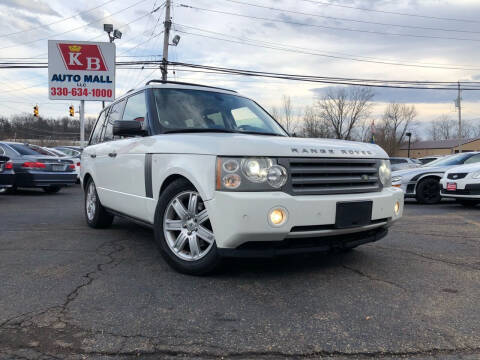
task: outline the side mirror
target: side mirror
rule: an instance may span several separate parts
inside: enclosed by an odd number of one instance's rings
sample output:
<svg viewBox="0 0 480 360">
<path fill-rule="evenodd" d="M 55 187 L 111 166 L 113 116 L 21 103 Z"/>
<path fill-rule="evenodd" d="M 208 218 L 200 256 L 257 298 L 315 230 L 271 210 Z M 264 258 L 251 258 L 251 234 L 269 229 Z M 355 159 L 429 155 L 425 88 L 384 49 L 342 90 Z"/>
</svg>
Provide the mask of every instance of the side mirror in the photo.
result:
<svg viewBox="0 0 480 360">
<path fill-rule="evenodd" d="M 146 131 L 142 129 L 142 123 L 134 120 L 122 121 L 116 120 L 113 124 L 113 136 L 122 136 L 129 137 L 138 136 L 142 136 L 146 135 Z"/>
</svg>

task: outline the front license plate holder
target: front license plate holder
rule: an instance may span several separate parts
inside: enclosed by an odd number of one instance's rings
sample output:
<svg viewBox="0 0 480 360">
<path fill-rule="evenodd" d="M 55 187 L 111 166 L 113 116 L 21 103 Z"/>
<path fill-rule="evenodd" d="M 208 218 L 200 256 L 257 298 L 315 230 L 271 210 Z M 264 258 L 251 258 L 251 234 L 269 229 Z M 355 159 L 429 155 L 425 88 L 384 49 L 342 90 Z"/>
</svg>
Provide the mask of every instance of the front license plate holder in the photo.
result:
<svg viewBox="0 0 480 360">
<path fill-rule="evenodd" d="M 371 221 L 373 201 L 359 201 L 357 202 L 341 202 L 337 203 L 336 208 L 336 214 L 335 227 L 339 229 L 357 227 L 359 227 L 370 224 Z"/>
<path fill-rule="evenodd" d="M 456 191 L 457 189 L 457 184 L 455 183 L 447 183 L 447 191 Z"/>
</svg>

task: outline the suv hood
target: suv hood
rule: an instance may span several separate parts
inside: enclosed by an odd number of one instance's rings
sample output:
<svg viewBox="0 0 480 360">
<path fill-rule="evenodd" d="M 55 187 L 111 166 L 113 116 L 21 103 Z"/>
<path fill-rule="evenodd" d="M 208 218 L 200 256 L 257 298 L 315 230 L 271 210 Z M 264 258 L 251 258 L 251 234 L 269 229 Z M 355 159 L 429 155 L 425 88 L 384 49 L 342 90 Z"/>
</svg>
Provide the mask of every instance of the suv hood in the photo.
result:
<svg viewBox="0 0 480 360">
<path fill-rule="evenodd" d="M 388 159 L 388 156 L 384 150 L 375 144 L 332 139 L 321 139 L 286 137 L 260 135 L 217 133 L 208 133 L 195 134 L 184 133 L 180 134 L 168 134 L 158 135 L 150 137 L 153 147 L 158 146 L 158 152 L 165 152 L 165 149 L 181 149 L 181 153 L 188 153 L 231 156 L 259 156 L 282 157 L 338 157 L 377 158 Z M 149 153 L 155 149 L 148 148 Z"/>
</svg>

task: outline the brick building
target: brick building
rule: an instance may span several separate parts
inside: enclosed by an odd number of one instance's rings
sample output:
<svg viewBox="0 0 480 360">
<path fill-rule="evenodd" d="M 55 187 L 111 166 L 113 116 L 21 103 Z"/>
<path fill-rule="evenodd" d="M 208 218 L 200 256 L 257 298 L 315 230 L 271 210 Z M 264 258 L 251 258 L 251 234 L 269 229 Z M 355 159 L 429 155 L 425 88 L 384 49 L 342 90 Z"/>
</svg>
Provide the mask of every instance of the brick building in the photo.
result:
<svg viewBox="0 0 480 360">
<path fill-rule="evenodd" d="M 411 144 L 410 151 L 410 157 L 417 158 L 433 155 L 445 155 L 459 153 L 459 144 L 462 143 L 462 152 L 480 151 L 480 138 L 476 138 L 474 139 L 467 139 L 461 141 L 457 139 L 432 141 L 419 141 Z M 408 144 L 404 144 L 397 153 L 396 156 L 403 157 L 407 157 L 408 151 Z"/>
</svg>

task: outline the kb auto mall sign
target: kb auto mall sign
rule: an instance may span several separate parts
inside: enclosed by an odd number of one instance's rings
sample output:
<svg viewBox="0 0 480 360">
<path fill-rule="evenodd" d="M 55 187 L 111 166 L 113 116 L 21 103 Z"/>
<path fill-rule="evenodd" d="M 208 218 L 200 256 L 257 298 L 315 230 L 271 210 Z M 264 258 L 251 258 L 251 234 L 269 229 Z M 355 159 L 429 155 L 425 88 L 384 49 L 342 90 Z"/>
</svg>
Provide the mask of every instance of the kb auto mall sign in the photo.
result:
<svg viewBox="0 0 480 360">
<path fill-rule="evenodd" d="M 115 47 L 114 43 L 49 40 L 48 47 L 49 100 L 61 100 L 70 99 L 74 100 L 113 101 L 115 98 Z"/>
</svg>

